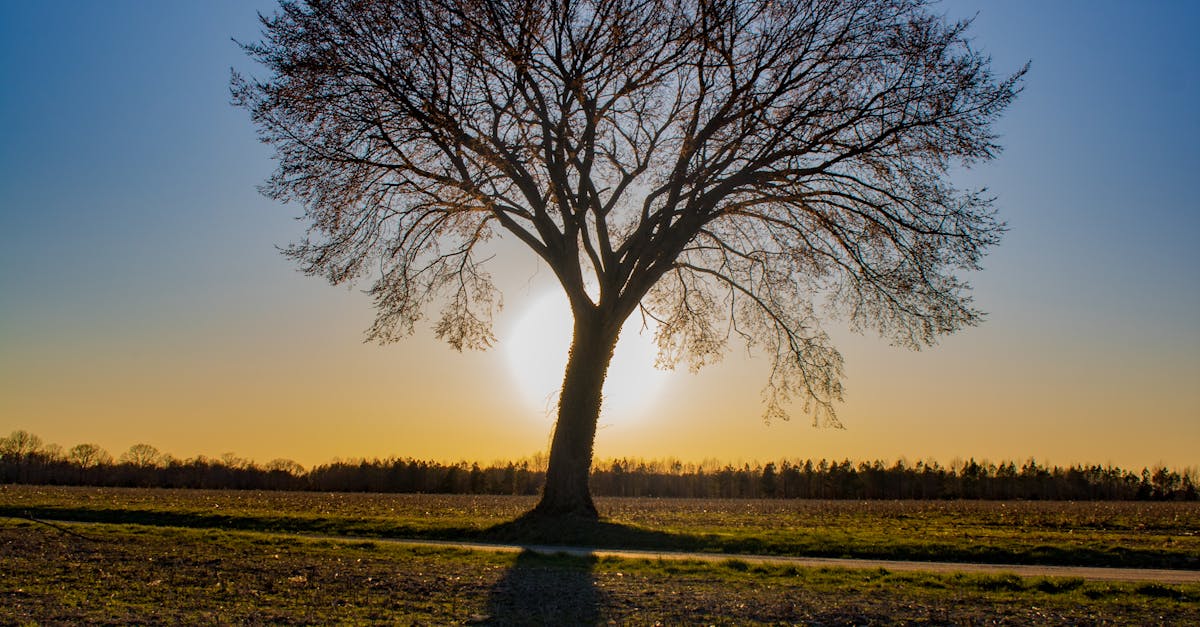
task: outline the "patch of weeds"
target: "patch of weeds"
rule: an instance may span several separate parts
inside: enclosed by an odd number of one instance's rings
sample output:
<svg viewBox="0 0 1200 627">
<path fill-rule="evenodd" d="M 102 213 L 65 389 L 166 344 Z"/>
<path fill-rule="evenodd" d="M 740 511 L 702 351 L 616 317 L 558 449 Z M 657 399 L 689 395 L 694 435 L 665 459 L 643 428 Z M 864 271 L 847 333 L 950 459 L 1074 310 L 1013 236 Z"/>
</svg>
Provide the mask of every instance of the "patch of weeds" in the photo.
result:
<svg viewBox="0 0 1200 627">
<path fill-rule="evenodd" d="M 1082 587 L 1085 581 L 1081 578 L 1060 578 L 1058 579 L 1043 579 L 1037 582 L 1036 589 L 1042 592 L 1050 594 L 1058 594 L 1072 591 Z"/>
<path fill-rule="evenodd" d="M 891 573 L 881 568 L 880 571 L 889 573 L 884 576 L 884 581 L 901 585 L 912 585 L 920 588 L 942 590 L 948 588 L 946 577 L 922 572 L 901 572 Z"/>
<path fill-rule="evenodd" d="M 721 562 L 723 567 L 740 572 L 745 572 L 749 570 L 750 566 L 746 561 L 738 559 L 731 559 Z"/>
<path fill-rule="evenodd" d="M 599 560 L 593 555 L 579 555 L 563 551 L 565 552 L 558 552 L 548 555 L 537 555 L 544 560 L 544 565 L 549 568 L 557 568 L 575 570 L 591 570 Z M 643 565 L 650 564 L 649 560 L 636 560 L 636 564 Z"/>
<path fill-rule="evenodd" d="M 596 563 L 596 568 L 614 570 L 623 569 L 627 571 L 634 570 L 647 575 L 669 575 L 675 577 L 687 577 L 712 573 L 712 564 L 695 560 L 670 561 L 664 560 L 633 560 L 607 557 L 599 559 Z"/>
<path fill-rule="evenodd" d="M 1002 591 L 1010 591 L 1017 592 L 1026 590 L 1026 584 L 1020 577 L 1014 574 L 1004 573 L 1004 574 L 985 576 L 980 577 L 974 582 L 974 586 L 979 590 L 991 592 Z"/>
<path fill-rule="evenodd" d="M 1138 586 L 1135 590 L 1138 594 L 1149 597 L 1156 598 L 1166 598 L 1180 600 L 1185 600 L 1186 595 L 1180 590 L 1176 590 L 1170 587 L 1156 583 L 1150 583 Z"/>
</svg>

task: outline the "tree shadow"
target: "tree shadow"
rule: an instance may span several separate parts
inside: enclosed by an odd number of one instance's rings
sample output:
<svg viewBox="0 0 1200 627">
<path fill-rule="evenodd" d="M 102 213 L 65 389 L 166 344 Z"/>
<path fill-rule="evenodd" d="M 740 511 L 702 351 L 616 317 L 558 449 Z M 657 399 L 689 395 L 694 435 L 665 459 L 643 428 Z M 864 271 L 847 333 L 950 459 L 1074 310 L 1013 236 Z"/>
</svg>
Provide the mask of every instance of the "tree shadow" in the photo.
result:
<svg viewBox="0 0 1200 627">
<path fill-rule="evenodd" d="M 594 578 L 593 571 L 596 558 L 545 554 L 527 550 L 520 553 L 512 567 L 493 588 L 488 600 L 488 616 L 480 622 L 487 625 L 595 625 L 599 623 L 603 598 Z"/>
<path fill-rule="evenodd" d="M 604 596 L 595 579 L 594 570 L 598 559 L 591 551 L 596 548 L 656 549 L 682 548 L 695 543 L 696 538 L 592 519 L 568 517 L 549 517 L 528 513 L 519 518 L 482 530 L 477 537 L 479 541 L 519 545 L 524 548 L 509 571 L 494 587 L 489 598 L 487 618 L 482 623 L 491 625 L 595 625 L 600 623 Z"/>
<path fill-rule="evenodd" d="M 704 538 L 695 535 L 674 533 L 653 530 L 601 520 L 571 517 L 547 517 L 528 513 L 510 521 L 498 524 L 480 531 L 476 537 L 478 541 L 511 544 L 534 548 L 543 553 L 552 552 L 555 547 L 569 547 L 668 550 L 702 550 L 708 544 Z"/>
</svg>

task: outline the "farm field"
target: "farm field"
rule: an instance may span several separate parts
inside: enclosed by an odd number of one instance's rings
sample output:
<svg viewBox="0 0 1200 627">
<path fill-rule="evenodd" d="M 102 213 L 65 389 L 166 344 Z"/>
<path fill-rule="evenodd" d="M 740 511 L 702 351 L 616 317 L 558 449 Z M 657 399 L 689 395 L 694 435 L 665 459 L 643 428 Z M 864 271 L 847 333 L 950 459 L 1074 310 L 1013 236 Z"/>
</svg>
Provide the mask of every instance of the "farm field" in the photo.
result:
<svg viewBox="0 0 1200 627">
<path fill-rule="evenodd" d="M 532 497 L 354 494 L 0 486 L 0 623 L 148 623 L 391 624 L 794 623 L 843 624 L 912 622 L 1049 624 L 1142 623 L 1186 624 L 1200 621 L 1200 585 L 1084 581 L 1080 579 L 755 565 L 738 560 L 711 562 L 509 554 L 392 544 L 369 537 L 486 541 L 546 540 L 548 532 L 508 523 L 533 505 Z M 557 529 L 550 539 L 566 544 L 694 551 L 1199 569 L 1200 505 L 1176 503 L 906 502 L 599 499 L 606 522 L 586 528 Z"/>
<path fill-rule="evenodd" d="M 55 520 L 363 537 L 513 542 L 534 540 L 569 545 L 771 555 L 1154 568 L 1200 569 L 1200 504 L 1167 502 L 915 501 L 809 501 L 777 500 L 597 499 L 606 522 L 581 529 L 532 530 L 507 523 L 532 507 L 534 497 L 131 489 L 23 486 L 0 486 L 0 515 Z"/>
<path fill-rule="evenodd" d="M 62 525 L 60 530 L 30 521 L 0 520 L 0 623 L 177 624 L 598 624 L 878 624 L 924 622 L 950 624 L 1194 624 L 1200 617 L 1200 585 L 1127 584 L 1064 578 L 1023 579 L 1010 575 L 975 576 L 858 570 L 754 566 L 735 560 L 711 563 L 509 554 L 399 545 L 367 540 L 311 539 L 261 532 L 119 524 Z"/>
</svg>

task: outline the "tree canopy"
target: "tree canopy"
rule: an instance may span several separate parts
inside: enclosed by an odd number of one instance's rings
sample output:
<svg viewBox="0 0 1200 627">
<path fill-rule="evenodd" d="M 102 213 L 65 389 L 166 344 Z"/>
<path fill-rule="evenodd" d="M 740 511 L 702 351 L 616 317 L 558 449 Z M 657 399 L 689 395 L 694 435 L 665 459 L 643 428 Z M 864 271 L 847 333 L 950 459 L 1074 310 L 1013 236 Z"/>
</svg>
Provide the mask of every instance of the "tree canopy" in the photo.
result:
<svg viewBox="0 0 1200 627">
<path fill-rule="evenodd" d="M 784 416 L 789 400 L 800 398 L 816 420 L 836 425 L 833 403 L 842 397 L 842 360 L 818 321 L 824 316 L 844 318 L 857 330 L 873 328 L 897 344 L 916 347 L 980 320 L 960 271 L 974 270 L 1003 230 L 985 190 L 957 190 L 949 180 L 950 168 L 992 158 L 999 149 L 991 125 L 1016 96 L 1024 69 L 1000 78 L 966 37 L 968 22 L 949 23 L 919 0 L 312 0 L 282 3 L 277 15 L 263 17 L 263 40 L 244 47 L 271 75 L 264 80 L 233 76 L 234 102 L 249 110 L 263 140 L 275 147 L 278 169 L 264 188 L 271 197 L 305 206 L 309 236 L 286 250 L 308 272 L 336 283 L 367 280 L 379 314 L 368 336 L 387 343 L 411 332 L 429 304 L 441 300 L 435 332 L 458 350 L 492 345 L 491 320 L 499 301 L 480 246 L 496 233 L 519 239 L 551 268 L 567 295 L 577 324 L 556 431 L 564 430 L 564 415 L 598 412 L 604 372 L 623 321 L 636 311 L 656 321 L 661 362 L 698 368 L 720 357 L 730 339 L 740 338 L 773 357 L 765 394 L 767 417 Z"/>
</svg>

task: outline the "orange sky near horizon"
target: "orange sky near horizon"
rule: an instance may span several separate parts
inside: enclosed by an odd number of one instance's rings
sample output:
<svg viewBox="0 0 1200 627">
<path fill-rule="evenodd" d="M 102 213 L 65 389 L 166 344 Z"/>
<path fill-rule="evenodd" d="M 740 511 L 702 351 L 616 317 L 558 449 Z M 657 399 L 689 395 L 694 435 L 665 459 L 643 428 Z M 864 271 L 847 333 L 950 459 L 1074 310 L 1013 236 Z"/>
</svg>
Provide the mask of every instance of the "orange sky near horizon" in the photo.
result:
<svg viewBox="0 0 1200 627">
<path fill-rule="evenodd" d="M 443 461 L 516 459 L 547 450 L 552 420 L 515 381 L 506 342 L 531 304 L 552 288 L 551 274 L 514 242 L 497 243 L 493 272 L 505 296 L 493 351 L 459 353 L 434 339 L 427 323 L 406 341 L 384 347 L 361 342 L 373 316 L 368 295 L 300 275 L 275 249 L 302 234 L 297 207 L 281 207 L 255 193 L 274 166 L 244 112 L 228 105 L 229 67 L 255 72 L 229 38 L 256 38 L 255 10 L 271 12 L 272 2 L 215 1 L 203 3 L 119 3 L 104 7 L 57 2 L 0 4 L 1 115 L 15 123 L 0 149 L 0 437 L 20 428 L 67 448 L 84 441 L 99 444 L 115 456 L 142 441 L 180 458 L 232 454 L 261 462 L 287 457 L 308 467 L 337 458 L 410 457 Z M 1194 468 L 1200 464 L 1200 210 L 1194 191 L 1200 130 L 1193 106 L 1200 97 L 1199 44 L 1190 31 L 1200 8 L 1104 4 L 1092 12 L 1016 1 L 1000 5 L 965 1 L 944 7 L 955 16 L 978 15 L 971 32 L 1001 74 L 1034 60 L 1025 90 L 998 127 L 1005 150 L 995 162 L 954 175 L 958 184 L 988 187 L 1011 230 L 970 279 L 985 322 L 918 353 L 890 347 L 878 337 L 853 335 L 835 320 L 826 325 L 846 361 L 846 399 L 836 410 L 846 429 L 813 428 L 797 406 L 791 421 L 763 424 L 760 394 L 767 364 L 733 343 L 724 361 L 695 373 L 669 372 L 644 408 L 601 417 L 596 457 L 763 462 L 784 459 L 976 460 Z"/>
<path fill-rule="evenodd" d="M 282 271 L 276 285 L 203 322 L 183 311 L 161 311 L 165 319 L 187 323 L 146 326 L 115 323 L 102 334 L 8 347 L 25 358 L 0 362 L 6 427 L 23 428 L 66 447 L 83 441 L 99 443 L 116 456 L 139 441 L 179 457 L 235 455 L 263 462 L 282 456 L 308 466 L 339 458 L 408 457 L 489 462 L 527 456 L 547 449 L 553 417 L 518 392 L 504 339 L 530 300 L 554 287 L 542 281 L 549 273 L 513 271 L 497 330 L 499 344 L 490 351 L 457 353 L 423 329 L 405 341 L 385 347 L 360 341 L 372 315 L 365 296 Z M 1189 384 L 1197 369 L 1190 347 L 1158 337 L 1152 364 L 1131 350 L 1122 369 L 1109 367 L 1114 347 L 1089 347 L 1087 334 L 1068 328 L 1023 329 L 1017 316 L 1009 313 L 918 353 L 888 346 L 878 338 L 832 330 L 846 360 L 847 396 L 837 409 L 846 429 L 815 428 L 797 406 L 790 421 L 764 424 L 760 394 L 767 362 L 733 346 L 723 362 L 697 372 L 671 371 L 645 407 L 603 415 L 596 443 L 597 458 L 630 457 L 749 462 L 785 459 L 923 460 L 975 459 L 1114 464 L 1126 467 L 1195 465 L 1196 426 L 1179 420 L 1200 405 L 1200 391 Z M 1174 418 L 1181 431 L 1133 436 L 1156 422 L 1169 425 Z M 1043 347 L 1035 360 L 1020 351 L 1031 345 Z"/>
</svg>

